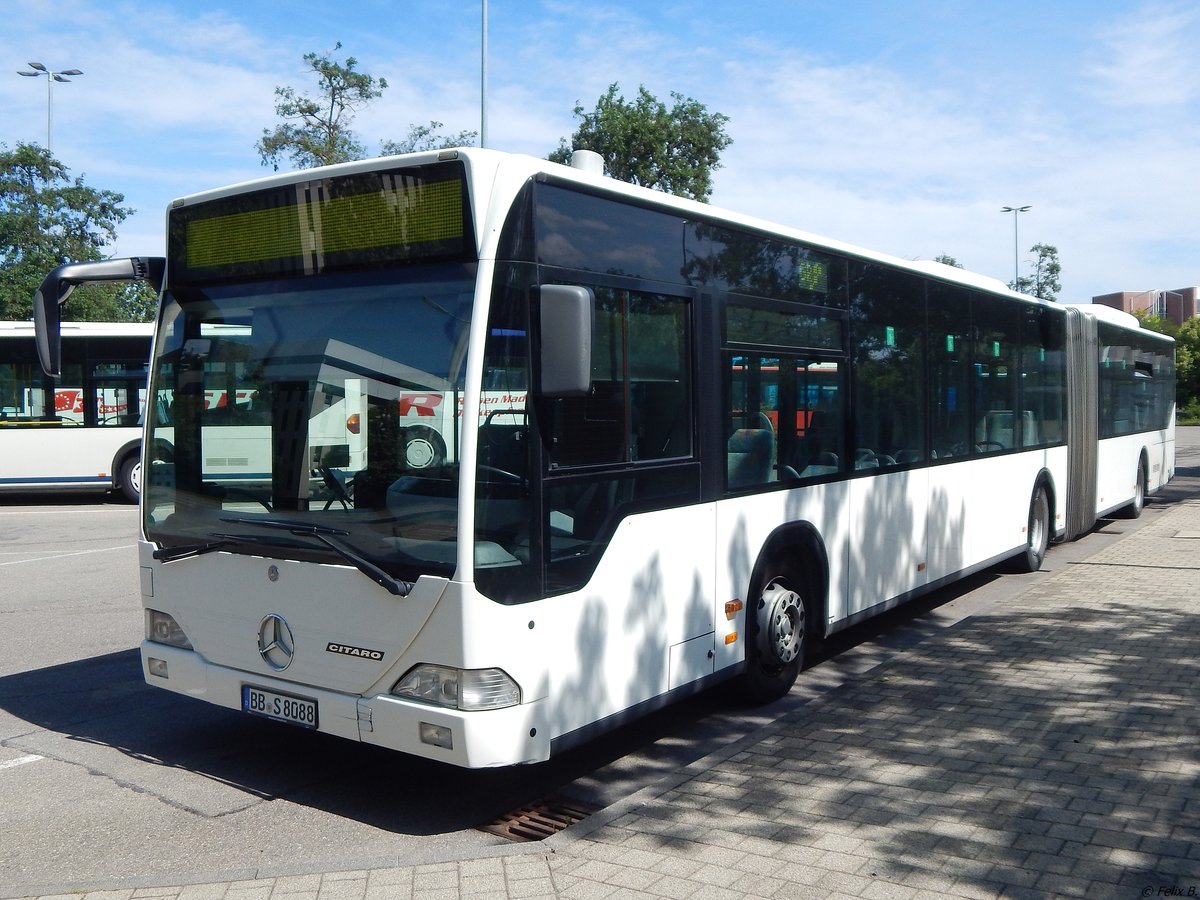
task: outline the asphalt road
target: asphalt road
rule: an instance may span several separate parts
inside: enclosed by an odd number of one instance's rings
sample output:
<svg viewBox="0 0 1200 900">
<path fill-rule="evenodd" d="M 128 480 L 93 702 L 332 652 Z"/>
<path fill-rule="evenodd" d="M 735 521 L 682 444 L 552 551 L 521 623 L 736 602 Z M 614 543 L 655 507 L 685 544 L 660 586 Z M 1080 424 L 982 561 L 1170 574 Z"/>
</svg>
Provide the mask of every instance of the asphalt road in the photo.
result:
<svg viewBox="0 0 1200 900">
<path fill-rule="evenodd" d="M 443 861 L 491 853 L 506 841 L 476 828 L 509 810 L 558 792 L 602 806 L 748 732 L 779 712 L 843 683 L 935 631 L 1023 590 L 1150 520 L 1173 499 L 1170 487 L 1150 501 L 1140 522 L 1108 521 L 1082 540 L 1052 548 L 1043 571 L 1028 577 L 986 572 L 832 639 L 787 699 L 765 709 L 746 711 L 715 694 L 694 699 L 542 765 L 499 771 L 471 772 L 266 722 L 144 686 L 136 651 L 142 632 L 136 551 L 136 509 L 104 498 L 0 496 L 0 896 L 20 896 L 138 881 L 175 883 Z M 1180 479 L 1200 479 L 1200 428 L 1180 429 L 1177 464 Z"/>
</svg>

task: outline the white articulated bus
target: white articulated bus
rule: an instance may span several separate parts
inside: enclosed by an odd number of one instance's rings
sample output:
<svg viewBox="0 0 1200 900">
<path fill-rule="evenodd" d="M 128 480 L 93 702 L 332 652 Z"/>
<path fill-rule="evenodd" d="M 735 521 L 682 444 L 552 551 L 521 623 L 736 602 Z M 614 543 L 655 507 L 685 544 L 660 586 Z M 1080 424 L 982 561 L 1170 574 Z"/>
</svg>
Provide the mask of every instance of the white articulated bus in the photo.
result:
<svg viewBox="0 0 1200 900">
<path fill-rule="evenodd" d="M 167 215 L 168 257 L 67 266 L 50 274 L 36 299 L 45 365 L 55 368 L 58 303 L 77 282 L 145 277 L 163 290 L 152 363 L 140 564 L 147 631 L 140 650 L 147 683 L 254 714 L 471 768 L 533 762 L 679 697 L 725 680 L 756 702 L 788 692 L 811 641 L 1002 560 L 1037 570 L 1051 539 L 1085 533 L 1101 514 L 1140 506 L 1174 472 L 1173 342 L 1110 316 L 1038 301 L 956 268 L 903 261 L 533 158 L 466 148 L 372 160 L 267 178 L 174 201 Z M 230 420 L 251 420 L 263 472 L 241 481 L 229 474 Z M 214 409 L 212 392 L 253 399 Z"/>
<path fill-rule="evenodd" d="M 91 490 L 118 491 L 131 502 L 136 502 L 139 494 L 142 426 L 153 325 L 132 323 L 62 323 L 62 368 L 59 377 L 49 379 L 38 366 L 34 322 L 0 322 L 0 491 Z"/>
</svg>

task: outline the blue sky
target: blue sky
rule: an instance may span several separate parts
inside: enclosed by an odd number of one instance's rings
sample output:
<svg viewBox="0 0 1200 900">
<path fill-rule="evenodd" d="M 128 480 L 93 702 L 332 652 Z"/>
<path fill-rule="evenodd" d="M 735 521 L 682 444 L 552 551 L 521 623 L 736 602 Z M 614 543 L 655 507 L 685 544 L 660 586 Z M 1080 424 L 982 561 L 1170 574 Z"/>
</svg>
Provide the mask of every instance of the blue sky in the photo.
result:
<svg viewBox="0 0 1200 900">
<path fill-rule="evenodd" d="M 1014 266 L 1013 217 L 1000 207 L 1031 205 L 1018 221 L 1022 273 L 1036 241 L 1059 247 L 1064 300 L 1079 302 L 1109 291 L 1167 289 L 1200 284 L 1200 242 L 1195 221 L 1200 200 L 1200 69 L 1191 60 L 1200 41 L 1200 5 L 1172 0 L 796 0 L 689 3 L 612 0 L 489 0 L 488 146 L 544 156 L 575 129 L 574 104 L 589 108 L 613 81 L 631 98 L 641 84 L 665 101 L 676 91 L 728 116 L 730 137 L 711 200 L 718 205 L 910 259 L 950 254 L 975 271 L 1010 281 Z M 56 70 L 79 67 L 85 74 L 53 88 L 54 154 L 92 186 L 121 192 L 135 212 L 120 229 L 116 255 L 162 254 L 164 211 L 173 197 L 265 175 L 253 144 L 274 120 L 275 86 L 309 87 L 302 54 L 330 50 L 338 40 L 366 72 L 389 81 L 383 98 L 357 116 L 353 128 L 372 152 L 383 139 L 402 139 L 413 123 L 444 122 L 446 131 L 479 130 L 480 4 L 419 0 L 180 2 L 169 0 L 4 0 L 0 54 L 9 73 L 0 79 L 0 143 L 46 142 L 47 81 L 17 76 L 33 60 Z"/>
</svg>

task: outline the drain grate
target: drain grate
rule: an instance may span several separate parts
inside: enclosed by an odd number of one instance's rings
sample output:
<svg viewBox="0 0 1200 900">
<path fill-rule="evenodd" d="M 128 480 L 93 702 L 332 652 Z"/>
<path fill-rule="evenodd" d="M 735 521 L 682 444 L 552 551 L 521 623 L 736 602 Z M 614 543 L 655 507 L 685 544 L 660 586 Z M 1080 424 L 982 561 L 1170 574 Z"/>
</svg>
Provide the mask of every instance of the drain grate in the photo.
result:
<svg viewBox="0 0 1200 900">
<path fill-rule="evenodd" d="M 564 830 L 579 821 L 600 810 L 601 806 L 561 797 L 552 797 L 521 807 L 502 816 L 488 824 L 479 826 L 479 830 L 498 835 L 513 841 L 539 841 Z"/>
</svg>

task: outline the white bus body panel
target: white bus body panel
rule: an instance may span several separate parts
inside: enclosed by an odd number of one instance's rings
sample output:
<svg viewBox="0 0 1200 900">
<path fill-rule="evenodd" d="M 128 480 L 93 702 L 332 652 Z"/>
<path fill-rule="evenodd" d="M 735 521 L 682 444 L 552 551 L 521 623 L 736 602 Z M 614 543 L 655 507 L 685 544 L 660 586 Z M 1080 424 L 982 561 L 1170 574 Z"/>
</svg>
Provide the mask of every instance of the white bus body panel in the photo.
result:
<svg viewBox="0 0 1200 900">
<path fill-rule="evenodd" d="M 141 427 L 107 427 L 87 428 L 67 424 L 56 427 L 6 428 L 4 432 L 4 457 L 0 464 L 0 490 L 89 489 L 109 490 L 113 488 L 115 475 L 112 467 L 119 451 L 128 446 L 136 448 L 141 439 Z"/>
<path fill-rule="evenodd" d="M 141 543 L 143 605 L 173 615 L 196 649 L 190 652 L 147 641 L 142 644 L 144 675 L 149 683 L 234 709 L 241 709 L 241 687 L 248 684 L 318 701 L 320 731 L 472 767 L 504 765 L 548 759 L 552 740 L 714 672 L 714 645 L 737 626 L 714 608 L 714 508 L 711 504 L 630 517 L 621 523 L 588 589 L 536 603 L 504 606 L 459 583 L 423 577 L 406 598 L 391 595 L 351 568 L 214 552 L 165 564 L 152 559 L 153 544 Z M 506 710 L 461 712 L 408 701 L 388 694 L 397 680 L 416 663 L 503 669 L 521 686 L 522 704 Z M 258 653 L 260 622 L 272 613 L 293 624 L 294 658 L 285 671 L 275 671 Z M 419 724 L 425 722 L 452 729 L 453 750 L 419 742 Z M 330 643 L 383 652 L 382 662 L 330 652 Z M 151 676 L 146 660 L 152 657 L 167 661 L 169 679 Z M 669 592 L 672 584 L 687 592 L 683 598 Z M 670 539 L 686 532 L 688 541 Z"/>
<path fill-rule="evenodd" d="M 538 646 L 545 659 L 546 685 L 536 693 L 550 697 L 551 728 L 557 738 L 714 672 L 714 644 L 720 648 L 734 625 L 715 606 L 714 576 L 719 560 L 714 559 L 715 506 L 707 504 L 632 516 L 620 523 L 588 586 L 580 591 L 517 607 L 540 634 Z M 480 640 L 496 645 L 482 630 L 474 630 Z"/>
<path fill-rule="evenodd" d="M 143 379 L 137 393 L 137 410 L 130 409 L 133 391 L 98 385 L 94 395 L 59 378 L 54 388 L 54 410 L 42 409 L 36 395 L 26 387 L 16 395 L 13 406 L 0 406 L 0 417 L 11 420 L 0 426 L 0 491 L 59 490 L 112 490 L 117 473 L 113 469 L 119 453 L 137 452 L 143 430 L 139 424 L 125 424 L 139 418 L 145 407 L 146 387 Z M 67 345 L 87 339 L 143 339 L 147 346 L 135 355 L 148 354 L 154 327 L 151 323 L 124 323 L 62 322 L 60 331 Z M 8 360 L 13 341 L 35 341 L 35 329 L 33 321 L 0 322 L 0 364 Z M 95 402 L 98 426 L 85 426 L 84 404 Z M 58 420 L 58 425 L 13 424 L 23 418 L 34 420 Z M 106 362 L 108 356 L 97 354 L 92 363 Z"/>
<path fill-rule="evenodd" d="M 1151 492 L 1162 488 L 1174 475 L 1175 449 L 1172 430 L 1128 435 L 1101 439 L 1098 445 L 1096 498 L 1095 503 L 1096 515 L 1101 516 L 1126 507 L 1134 498 L 1139 464 L 1144 453 L 1146 460 L 1146 491 Z"/>
<path fill-rule="evenodd" d="M 1067 451 L 1059 448 L 977 458 L 957 463 L 725 500 L 718 505 L 717 547 L 728 547 L 728 559 L 718 559 L 718 600 L 743 599 L 760 552 L 772 532 L 783 522 L 808 522 L 823 542 L 830 564 L 826 627 L 833 632 L 875 609 L 958 574 L 990 564 L 1025 547 L 1028 514 L 1036 478 L 1046 470 L 1057 495 L 1065 490 Z M 717 640 L 718 667 L 740 660 L 745 650 L 737 650 L 737 659 L 723 659 L 721 640 Z M 1053 527 L 1057 531 L 1064 521 L 1060 498 Z"/>
</svg>

